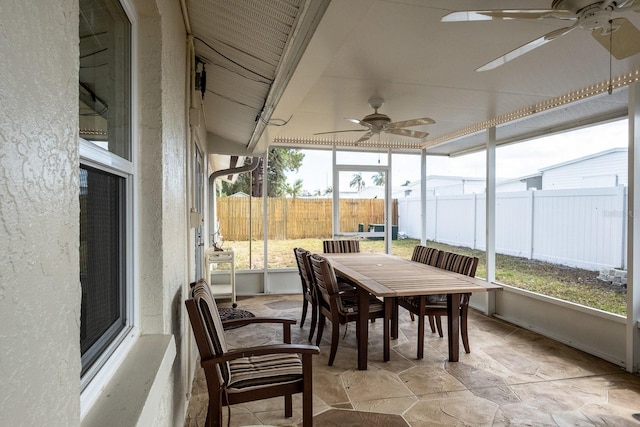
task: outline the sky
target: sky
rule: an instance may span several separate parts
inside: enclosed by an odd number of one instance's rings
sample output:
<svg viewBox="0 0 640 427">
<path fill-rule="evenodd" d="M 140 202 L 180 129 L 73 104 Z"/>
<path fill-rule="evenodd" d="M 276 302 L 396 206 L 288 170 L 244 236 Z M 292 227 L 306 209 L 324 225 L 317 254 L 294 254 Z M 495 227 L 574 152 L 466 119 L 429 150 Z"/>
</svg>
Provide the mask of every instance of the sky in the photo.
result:
<svg viewBox="0 0 640 427">
<path fill-rule="evenodd" d="M 539 169 L 617 147 L 627 147 L 628 143 L 627 119 L 613 122 L 497 148 L 496 153 L 497 179 L 515 178 L 536 173 Z M 323 191 L 332 186 L 332 177 L 331 173 L 332 155 L 331 151 L 303 150 L 305 154 L 303 165 L 298 172 L 288 173 L 288 181 L 291 185 L 296 179 L 303 179 L 303 189 L 312 193 L 317 190 Z M 452 158 L 431 156 L 427 156 L 427 175 L 446 175 L 470 177 L 485 177 L 485 153 L 481 152 Z M 420 179 L 420 155 L 398 155 L 393 157 L 392 169 L 392 183 L 394 187 L 399 186 L 408 181 L 416 181 Z M 344 162 L 359 164 L 369 163 L 375 165 L 379 159 L 382 164 L 386 164 L 386 153 L 374 153 L 367 157 L 360 153 L 349 153 L 350 158 L 345 157 Z M 345 179 L 340 182 L 341 191 L 349 190 L 349 182 L 353 176 L 353 172 L 345 172 Z M 371 178 L 373 173 L 362 173 L 367 186 L 374 185 Z"/>
</svg>

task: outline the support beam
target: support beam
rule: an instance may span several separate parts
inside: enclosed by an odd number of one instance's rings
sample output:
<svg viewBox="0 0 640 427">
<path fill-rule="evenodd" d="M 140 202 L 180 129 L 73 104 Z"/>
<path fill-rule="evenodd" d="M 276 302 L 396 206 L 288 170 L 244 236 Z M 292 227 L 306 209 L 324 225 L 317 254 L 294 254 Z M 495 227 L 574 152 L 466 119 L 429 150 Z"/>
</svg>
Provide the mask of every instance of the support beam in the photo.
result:
<svg viewBox="0 0 640 427">
<path fill-rule="evenodd" d="M 628 165 L 629 186 L 628 193 L 628 231 L 627 239 L 628 243 L 627 308 L 626 347 L 626 369 L 630 372 L 640 372 L 640 332 L 638 325 L 640 318 L 640 274 L 635 274 L 635 265 L 640 266 L 640 172 L 640 145 L 640 83 L 634 83 L 629 86 L 629 111 L 628 120 L 629 132 Z"/>
<path fill-rule="evenodd" d="M 486 268 L 487 280 L 490 284 L 495 281 L 495 234 L 496 227 L 495 223 L 496 189 L 496 127 L 487 129 L 486 156 L 486 239 Z M 487 301 L 485 314 L 490 315 L 495 313 L 495 292 L 488 292 L 486 297 Z"/>
<path fill-rule="evenodd" d="M 390 254 L 392 253 L 393 218 L 392 187 L 393 184 L 392 179 L 392 153 L 391 149 L 388 149 L 387 156 L 388 156 L 387 163 L 387 168 L 385 174 L 385 213 L 386 211 L 385 220 L 385 253 Z"/>
<path fill-rule="evenodd" d="M 269 282 L 268 263 L 269 258 L 268 253 L 268 227 L 264 226 L 263 229 L 263 271 L 264 277 L 263 281 L 264 285 L 264 293 L 267 294 L 271 293 Z M 262 205 L 263 218 L 268 219 L 268 190 L 269 192 L 268 183 L 268 149 L 263 155 L 263 178 Z M 266 220 L 265 223 L 269 223 Z"/>
<path fill-rule="evenodd" d="M 334 239 L 339 229 L 339 200 L 340 196 L 339 181 L 339 173 L 337 167 L 337 150 L 334 144 L 332 152 L 332 189 L 333 211 L 332 220 L 333 218 L 332 237 Z"/>
<path fill-rule="evenodd" d="M 427 241 L 427 172 L 427 163 L 426 150 L 424 147 L 421 151 L 421 182 L 420 189 L 421 211 L 421 245 L 425 246 Z"/>
</svg>

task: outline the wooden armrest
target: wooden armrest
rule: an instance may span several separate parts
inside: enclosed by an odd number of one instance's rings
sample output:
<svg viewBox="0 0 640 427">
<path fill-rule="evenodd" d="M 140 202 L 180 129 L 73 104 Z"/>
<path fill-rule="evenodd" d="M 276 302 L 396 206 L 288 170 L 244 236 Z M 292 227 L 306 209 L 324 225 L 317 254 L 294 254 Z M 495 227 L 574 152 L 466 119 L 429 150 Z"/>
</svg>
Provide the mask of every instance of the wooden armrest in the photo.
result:
<svg viewBox="0 0 640 427">
<path fill-rule="evenodd" d="M 223 326 L 233 326 L 237 327 L 246 325 L 254 323 L 280 323 L 284 325 L 295 325 L 297 321 L 294 319 L 287 318 L 267 317 L 249 317 L 247 318 L 230 319 L 222 322 Z"/>
<path fill-rule="evenodd" d="M 252 317 L 248 318 L 232 319 L 221 322 L 223 323 L 223 328 L 226 326 L 234 326 L 236 327 L 260 323 L 260 324 L 271 323 L 277 323 L 282 324 L 283 330 L 283 342 L 287 344 L 291 344 L 291 325 L 295 325 L 297 320 L 293 319 L 273 317 Z"/>
<path fill-rule="evenodd" d="M 230 350 L 224 354 L 217 357 L 214 357 L 201 361 L 201 366 L 204 367 L 211 364 L 217 364 L 245 357 L 273 354 L 319 354 L 319 347 L 314 345 L 294 344 L 275 344 L 273 345 L 269 345 Z"/>
</svg>

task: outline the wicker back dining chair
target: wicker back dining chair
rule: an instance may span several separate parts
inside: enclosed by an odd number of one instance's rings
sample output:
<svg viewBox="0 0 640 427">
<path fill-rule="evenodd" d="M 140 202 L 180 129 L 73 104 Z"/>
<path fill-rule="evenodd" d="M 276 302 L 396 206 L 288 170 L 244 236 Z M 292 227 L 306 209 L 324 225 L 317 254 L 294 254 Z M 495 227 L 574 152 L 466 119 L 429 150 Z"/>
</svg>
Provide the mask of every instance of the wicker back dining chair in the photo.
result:
<svg viewBox="0 0 640 427">
<path fill-rule="evenodd" d="M 294 319 L 252 317 L 225 321 L 224 325 L 240 326 L 253 323 L 280 323 L 283 327 L 283 344 L 252 346 L 232 350 L 227 347 L 222 321 L 207 281 L 201 280 L 191 285 L 191 297 L 185 303 L 200 356 L 200 363 L 206 379 L 209 402 L 205 427 L 222 426 L 222 407 L 245 402 L 284 396 L 285 417 L 292 417 L 292 394 L 302 393 L 303 426 L 311 426 L 313 414 L 312 401 L 312 355 L 320 353 L 317 346 L 291 344 L 291 324 L 296 324 Z"/>
<path fill-rule="evenodd" d="M 422 360 L 424 352 L 424 340 L 425 318 L 426 316 L 429 320 L 432 332 L 436 332 L 436 327 L 441 338 L 443 336 L 441 317 L 447 315 L 447 308 L 446 295 L 430 295 L 426 296 L 406 297 L 397 298 L 397 304 L 401 306 L 418 317 L 418 329 L 417 358 Z M 440 268 L 474 277 L 478 263 L 478 258 L 454 253 L 441 251 L 438 267 Z M 468 312 L 468 307 L 471 294 L 467 293 L 461 295 L 460 306 L 460 313 L 461 321 L 460 326 L 463 343 L 466 353 L 470 353 L 467 322 Z"/>
<path fill-rule="evenodd" d="M 314 254 L 309 257 L 315 282 L 318 307 L 318 330 L 316 340 L 316 345 L 320 345 L 327 317 L 332 324 L 331 347 L 328 365 L 332 366 L 336 355 L 340 334 L 339 329 L 340 325 L 350 322 L 356 322 L 356 336 L 359 336 L 359 322 L 357 322 L 359 316 L 358 297 L 357 289 L 340 290 L 333 268 L 327 259 L 318 254 Z M 368 319 L 384 318 L 384 304 L 374 296 L 370 294 Z"/>
<path fill-rule="evenodd" d="M 360 252 L 359 240 L 323 240 L 323 253 L 356 253 Z"/>
</svg>

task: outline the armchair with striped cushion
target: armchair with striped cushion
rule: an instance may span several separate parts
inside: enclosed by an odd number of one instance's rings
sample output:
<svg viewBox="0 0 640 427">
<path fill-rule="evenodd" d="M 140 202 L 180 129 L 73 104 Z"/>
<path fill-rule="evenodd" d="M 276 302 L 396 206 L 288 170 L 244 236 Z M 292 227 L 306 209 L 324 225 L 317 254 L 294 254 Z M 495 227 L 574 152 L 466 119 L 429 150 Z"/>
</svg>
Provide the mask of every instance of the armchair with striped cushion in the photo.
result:
<svg viewBox="0 0 640 427">
<path fill-rule="evenodd" d="M 209 403 L 205 427 L 222 426 L 222 407 L 234 404 L 280 396 L 284 396 L 285 417 L 292 417 L 292 394 L 302 393 L 303 426 L 311 426 L 313 414 L 312 405 L 312 355 L 320 353 L 317 346 L 291 344 L 291 327 L 296 321 L 292 319 L 255 317 L 230 320 L 223 323 L 236 326 L 254 323 L 279 323 L 283 325 L 283 344 L 267 345 L 230 350 L 227 346 L 222 321 L 207 281 L 201 280 L 191 285 L 191 296 L 185 303 L 200 355 L 200 362 L 205 374 L 209 399 Z"/>
</svg>

